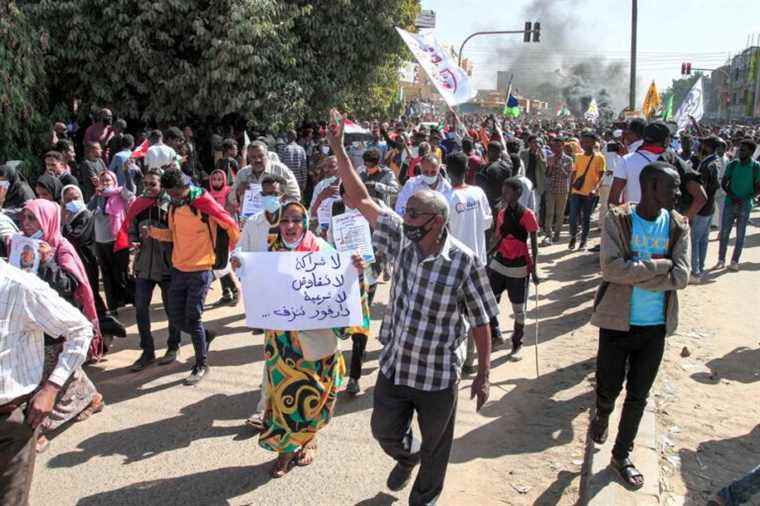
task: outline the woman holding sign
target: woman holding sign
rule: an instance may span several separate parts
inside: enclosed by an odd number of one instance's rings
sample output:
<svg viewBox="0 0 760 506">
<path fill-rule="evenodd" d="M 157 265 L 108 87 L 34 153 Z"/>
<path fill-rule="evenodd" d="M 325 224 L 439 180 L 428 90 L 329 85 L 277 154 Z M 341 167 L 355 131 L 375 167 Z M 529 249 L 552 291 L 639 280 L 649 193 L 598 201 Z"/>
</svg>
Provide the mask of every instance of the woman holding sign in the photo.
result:
<svg viewBox="0 0 760 506">
<path fill-rule="evenodd" d="M 343 386 L 345 378 L 345 364 L 336 339 L 345 333 L 343 327 L 318 331 L 289 331 L 265 330 L 265 355 L 268 405 L 264 416 L 264 429 L 259 438 L 260 447 L 279 453 L 271 472 L 273 478 L 283 477 L 294 465 L 303 466 L 310 465 L 315 457 L 317 432 L 326 426 L 330 421 L 339 389 Z M 297 202 L 289 202 L 282 205 L 277 237 L 269 247 L 271 252 L 312 252 L 329 251 L 333 249 L 327 242 L 308 231 L 308 213 L 305 207 Z M 357 257 L 356 266 L 361 270 L 362 262 Z M 368 316 L 364 322 L 368 326 Z"/>
</svg>

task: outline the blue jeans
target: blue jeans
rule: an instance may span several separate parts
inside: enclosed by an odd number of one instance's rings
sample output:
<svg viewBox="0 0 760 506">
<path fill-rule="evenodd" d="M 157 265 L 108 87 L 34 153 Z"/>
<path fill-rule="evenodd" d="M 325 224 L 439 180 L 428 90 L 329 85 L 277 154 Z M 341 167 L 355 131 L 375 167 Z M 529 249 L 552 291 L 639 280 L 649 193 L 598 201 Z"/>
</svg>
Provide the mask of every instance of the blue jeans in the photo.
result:
<svg viewBox="0 0 760 506">
<path fill-rule="evenodd" d="M 186 332 L 191 336 L 195 352 L 196 366 L 202 366 L 206 364 L 208 347 L 206 339 L 206 332 L 201 319 L 206 296 L 213 276 L 211 271 L 185 272 L 173 268 L 171 282 L 168 292 L 168 314 L 170 321 L 179 329 Z"/>
<path fill-rule="evenodd" d="M 708 216 L 703 216 L 697 215 L 692 219 L 691 228 L 691 244 L 692 248 L 691 265 L 692 274 L 697 275 L 701 275 L 704 271 L 704 267 L 708 246 L 709 240 L 710 224 L 712 219 L 712 215 Z"/>
<path fill-rule="evenodd" d="M 732 258 L 732 262 L 739 262 L 744 243 L 746 230 L 751 209 L 751 199 L 743 200 L 739 204 L 735 204 L 730 198 L 727 198 L 724 207 L 720 232 L 719 257 L 719 261 L 724 262 L 727 252 L 729 237 L 735 221 L 737 225 L 737 230 L 736 241 Z"/>
<path fill-rule="evenodd" d="M 158 283 L 156 280 L 136 278 L 135 281 L 135 303 L 137 324 L 140 337 L 140 346 L 143 351 L 149 354 L 155 354 L 155 347 L 151 330 L 150 305 L 154 289 L 158 285 L 160 289 L 162 301 L 165 311 L 168 311 L 168 292 L 170 285 L 169 279 Z M 178 350 L 181 340 L 181 335 L 180 330 L 175 323 L 170 318 L 169 322 L 167 347 L 171 350 Z"/>
<path fill-rule="evenodd" d="M 593 197 L 574 194 L 570 196 L 569 207 L 569 219 L 570 237 L 574 240 L 577 234 L 578 222 L 578 215 L 581 214 L 582 218 L 582 227 L 581 242 L 585 242 L 589 234 L 590 225 L 590 221 L 595 198 Z"/>
<path fill-rule="evenodd" d="M 748 503 L 754 494 L 760 493 L 760 465 L 748 474 L 732 483 L 721 490 L 718 494 L 725 506 L 733 506 Z"/>
</svg>

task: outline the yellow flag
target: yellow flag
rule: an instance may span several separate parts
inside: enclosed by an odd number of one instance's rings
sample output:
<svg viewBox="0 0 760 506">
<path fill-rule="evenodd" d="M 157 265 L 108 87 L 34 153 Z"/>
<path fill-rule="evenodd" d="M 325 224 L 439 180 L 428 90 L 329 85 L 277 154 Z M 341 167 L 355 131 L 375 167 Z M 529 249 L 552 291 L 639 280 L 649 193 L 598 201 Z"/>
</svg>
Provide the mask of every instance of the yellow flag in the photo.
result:
<svg viewBox="0 0 760 506">
<path fill-rule="evenodd" d="M 644 99 L 642 110 L 643 113 L 647 119 L 651 119 L 656 113 L 661 104 L 661 100 L 654 81 L 653 81 L 650 86 Z"/>
</svg>

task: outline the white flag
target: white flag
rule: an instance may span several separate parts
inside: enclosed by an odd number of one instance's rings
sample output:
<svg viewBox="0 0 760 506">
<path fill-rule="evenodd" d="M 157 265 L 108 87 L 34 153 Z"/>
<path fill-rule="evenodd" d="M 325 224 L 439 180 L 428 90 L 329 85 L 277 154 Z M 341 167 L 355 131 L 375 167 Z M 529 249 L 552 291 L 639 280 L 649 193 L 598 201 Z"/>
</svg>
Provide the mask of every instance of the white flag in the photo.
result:
<svg viewBox="0 0 760 506">
<path fill-rule="evenodd" d="M 475 97 L 476 91 L 472 87 L 468 76 L 456 63 L 450 55 L 435 39 L 431 33 L 425 34 L 414 34 L 396 27 L 398 32 L 447 104 L 453 106 L 466 102 Z"/>
<path fill-rule="evenodd" d="M 704 102 L 703 81 L 701 75 L 682 102 L 677 111 L 674 118 L 678 126 L 678 131 L 686 129 L 690 122 L 690 117 L 694 117 L 696 121 L 700 120 L 704 114 Z"/>
<path fill-rule="evenodd" d="M 599 111 L 598 106 L 594 98 L 592 98 L 587 110 L 584 115 L 585 119 L 589 121 L 595 122 L 599 117 Z"/>
</svg>

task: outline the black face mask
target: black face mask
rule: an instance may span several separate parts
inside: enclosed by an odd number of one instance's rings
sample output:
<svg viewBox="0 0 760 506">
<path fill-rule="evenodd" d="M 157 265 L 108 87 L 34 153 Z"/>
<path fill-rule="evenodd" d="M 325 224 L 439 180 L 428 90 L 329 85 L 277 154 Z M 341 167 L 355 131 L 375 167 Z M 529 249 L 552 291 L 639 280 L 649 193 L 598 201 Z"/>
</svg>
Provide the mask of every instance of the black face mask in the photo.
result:
<svg viewBox="0 0 760 506">
<path fill-rule="evenodd" d="M 426 230 L 423 229 L 436 218 L 433 216 L 421 225 L 413 225 L 405 223 L 403 225 L 403 232 L 406 237 L 411 241 L 415 243 L 419 243 L 430 231 L 430 229 Z"/>
</svg>

